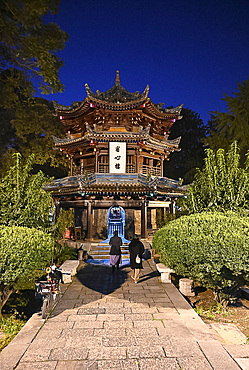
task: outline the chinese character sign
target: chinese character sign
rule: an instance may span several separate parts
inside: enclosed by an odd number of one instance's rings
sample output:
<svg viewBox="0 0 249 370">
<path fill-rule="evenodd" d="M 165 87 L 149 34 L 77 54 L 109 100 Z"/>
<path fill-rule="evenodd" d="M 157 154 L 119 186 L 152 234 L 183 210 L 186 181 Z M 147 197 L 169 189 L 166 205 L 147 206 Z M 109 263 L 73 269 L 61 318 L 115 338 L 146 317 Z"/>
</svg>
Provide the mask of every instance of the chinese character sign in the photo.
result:
<svg viewBox="0 0 249 370">
<path fill-rule="evenodd" d="M 109 163 L 110 173 L 125 173 L 126 171 L 126 143 L 120 142 L 110 142 L 109 145 Z"/>
</svg>

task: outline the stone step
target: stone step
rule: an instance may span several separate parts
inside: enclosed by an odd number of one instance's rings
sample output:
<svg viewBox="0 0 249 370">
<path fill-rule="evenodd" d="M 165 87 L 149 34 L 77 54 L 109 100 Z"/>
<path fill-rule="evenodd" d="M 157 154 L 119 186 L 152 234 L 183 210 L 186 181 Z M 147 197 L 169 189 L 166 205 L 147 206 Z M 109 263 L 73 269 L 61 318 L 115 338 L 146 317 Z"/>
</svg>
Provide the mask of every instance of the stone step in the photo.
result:
<svg viewBox="0 0 249 370">
<path fill-rule="evenodd" d="M 92 251 L 96 251 L 100 250 L 101 252 L 101 250 L 110 251 L 110 247 L 105 247 L 99 246 L 97 247 L 91 247 L 90 250 Z M 121 247 L 121 251 L 129 251 L 129 248 L 125 247 Z"/>
<path fill-rule="evenodd" d="M 99 252 L 95 251 L 91 251 L 88 253 L 92 256 L 104 256 L 102 255 L 106 256 L 109 256 L 110 254 L 104 251 Z M 122 253 L 122 256 L 129 257 L 129 253 Z"/>
</svg>

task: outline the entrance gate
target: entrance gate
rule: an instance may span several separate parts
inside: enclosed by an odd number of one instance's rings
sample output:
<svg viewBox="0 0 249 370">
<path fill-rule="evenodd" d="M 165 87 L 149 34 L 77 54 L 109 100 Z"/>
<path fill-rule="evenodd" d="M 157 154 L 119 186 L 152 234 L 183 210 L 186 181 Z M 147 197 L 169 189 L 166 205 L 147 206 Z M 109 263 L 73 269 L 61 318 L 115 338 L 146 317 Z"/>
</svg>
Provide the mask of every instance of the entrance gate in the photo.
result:
<svg viewBox="0 0 249 370">
<path fill-rule="evenodd" d="M 130 241 L 125 239 L 124 235 L 125 229 L 125 212 L 123 208 L 119 206 L 113 206 L 108 209 L 107 216 L 107 220 L 108 238 L 104 241 L 101 243 L 109 243 L 110 239 L 113 235 L 115 230 L 116 232 L 117 230 L 119 237 L 123 238 L 122 239 L 122 243 L 129 243 Z"/>
</svg>

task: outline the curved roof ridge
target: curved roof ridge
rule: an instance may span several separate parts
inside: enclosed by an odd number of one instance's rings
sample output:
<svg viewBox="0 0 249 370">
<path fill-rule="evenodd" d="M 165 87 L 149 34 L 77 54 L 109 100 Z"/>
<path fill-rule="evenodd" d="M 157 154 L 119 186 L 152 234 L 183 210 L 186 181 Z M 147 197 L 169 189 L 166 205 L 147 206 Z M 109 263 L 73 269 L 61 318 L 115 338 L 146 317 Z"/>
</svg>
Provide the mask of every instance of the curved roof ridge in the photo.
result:
<svg viewBox="0 0 249 370">
<path fill-rule="evenodd" d="M 104 92 L 100 92 L 98 89 L 95 94 L 90 88 L 88 84 L 85 84 L 86 92 L 88 97 L 90 97 L 101 100 L 114 103 L 119 103 L 133 101 L 141 100 L 143 98 L 147 98 L 149 91 L 149 86 L 148 84 L 143 92 L 144 93 L 139 94 L 139 90 L 133 93 L 124 88 L 120 83 L 119 71 L 116 71 L 116 75 L 115 84 L 111 88 Z"/>
</svg>

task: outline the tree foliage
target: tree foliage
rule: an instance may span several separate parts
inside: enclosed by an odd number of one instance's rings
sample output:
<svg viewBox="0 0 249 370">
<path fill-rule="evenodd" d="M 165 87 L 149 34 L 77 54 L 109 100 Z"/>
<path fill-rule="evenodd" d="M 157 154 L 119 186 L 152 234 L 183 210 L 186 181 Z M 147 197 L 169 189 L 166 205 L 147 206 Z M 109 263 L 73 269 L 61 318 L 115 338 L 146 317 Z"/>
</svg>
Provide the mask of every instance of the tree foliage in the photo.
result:
<svg viewBox="0 0 249 370">
<path fill-rule="evenodd" d="M 53 249 L 53 240 L 51 236 L 43 231 L 32 228 L 12 226 L 1 226 L 0 233 L 0 256 L 1 254 L 0 263 L 0 317 L 1 315 L 1 310 L 4 305 L 15 288 L 19 278 L 21 278 L 27 275 L 36 269 L 43 268 L 52 261 Z"/>
<path fill-rule="evenodd" d="M 5 163 L 10 164 L 10 159 L 12 152 L 19 151 L 26 160 L 31 153 L 35 154 L 36 163 L 41 164 L 48 163 L 52 166 L 65 163 L 59 153 L 53 150 L 51 135 L 59 136 L 65 134 L 58 118 L 53 116 L 51 104 L 44 99 L 35 98 L 35 93 L 39 90 L 43 93 L 54 93 L 63 91 L 63 86 L 59 78 L 59 70 L 64 64 L 58 54 L 65 46 L 68 36 L 57 24 L 50 22 L 45 22 L 47 15 L 58 13 L 60 0 L 51 1 L 47 0 L 2 0 L 0 4 L 0 114 L 1 121 L 0 138 L 1 173 L 6 170 Z"/>
<path fill-rule="evenodd" d="M 207 210 L 221 210 L 219 211 L 229 210 L 238 211 L 243 209 L 248 211 L 249 205 L 249 159 L 247 158 L 244 169 L 240 167 L 240 157 L 238 143 L 234 141 L 226 153 L 224 149 L 220 149 L 216 152 L 211 149 L 207 149 L 206 152 L 205 164 L 202 170 L 198 169 L 193 183 L 188 188 L 188 196 L 185 205 L 189 212 L 201 212 Z"/>
<path fill-rule="evenodd" d="M 177 137 L 181 136 L 180 147 L 182 151 L 172 153 L 168 162 L 164 161 L 164 168 L 165 176 L 176 179 L 183 178 L 185 184 L 192 181 L 197 167 L 202 167 L 205 154 L 203 144 L 201 140 L 206 136 L 206 128 L 199 115 L 195 112 L 185 107 L 182 111 L 183 119 L 176 121 L 172 127 L 169 139 L 173 139 Z"/>
<path fill-rule="evenodd" d="M 249 248 L 248 244 L 249 232 L 249 222 L 247 217 L 239 217 L 237 213 L 229 212 L 226 213 L 204 212 L 187 216 L 183 216 L 178 219 L 173 221 L 155 233 L 152 243 L 154 248 L 160 253 L 160 259 L 162 263 L 175 270 L 178 275 L 193 279 L 201 283 L 204 287 L 212 289 L 218 302 L 228 301 L 235 293 L 239 286 L 246 284 L 249 280 Z"/>
<path fill-rule="evenodd" d="M 0 4 L 0 83 L 3 100 L 2 103 L 4 107 L 10 107 L 20 99 L 20 95 L 28 97 L 32 94 L 34 86 L 30 81 L 33 78 L 37 79 L 36 83 L 43 93 L 63 91 L 63 86 L 59 79 L 59 70 L 63 65 L 62 60 L 58 57 L 57 53 L 63 49 L 69 36 L 56 24 L 51 22 L 47 23 L 44 22 L 44 17 L 49 14 L 54 14 L 58 13 L 60 0 L 56 0 L 52 1 L 48 0 L 2 0 Z M 8 83 L 3 85 L 3 81 Z"/>
<path fill-rule="evenodd" d="M 226 151 L 228 147 L 233 141 L 237 140 L 243 155 L 248 151 L 249 147 L 249 79 L 238 84 L 237 92 L 233 93 L 233 96 L 228 96 L 225 92 L 223 100 L 227 103 L 227 112 L 213 112 L 209 124 L 209 134 L 205 140 L 205 141 L 213 150 L 223 147 Z"/>
<path fill-rule="evenodd" d="M 4 143 L 2 154 L 4 159 L 1 165 L 3 173 L 6 173 L 6 169 L 10 166 L 13 152 L 20 152 L 23 158 L 27 159 L 32 153 L 34 156 L 34 162 L 40 166 L 45 164 L 51 166 L 51 167 L 60 166 L 64 176 L 66 175 L 69 164 L 59 151 L 54 150 L 54 142 L 52 138 L 52 134 L 58 137 L 65 135 L 65 130 L 58 117 L 55 117 L 52 103 L 42 98 L 35 98 L 27 102 L 17 106 L 14 111 L 10 109 L 8 115 L 4 121 L 5 132 L 3 132 L 2 139 Z M 2 110 L 6 117 L 7 111 Z"/>
<path fill-rule="evenodd" d="M 0 182 L 0 224 L 8 226 L 22 226 L 46 229 L 51 227 L 50 214 L 53 206 L 52 197 L 42 189 L 44 184 L 49 180 L 40 170 L 37 174 L 32 175 L 32 163 L 34 159 L 33 155 L 29 157 L 26 163 L 22 164 L 19 154 L 15 154 L 16 160 L 15 165 L 11 167 L 7 174 Z"/>
</svg>

